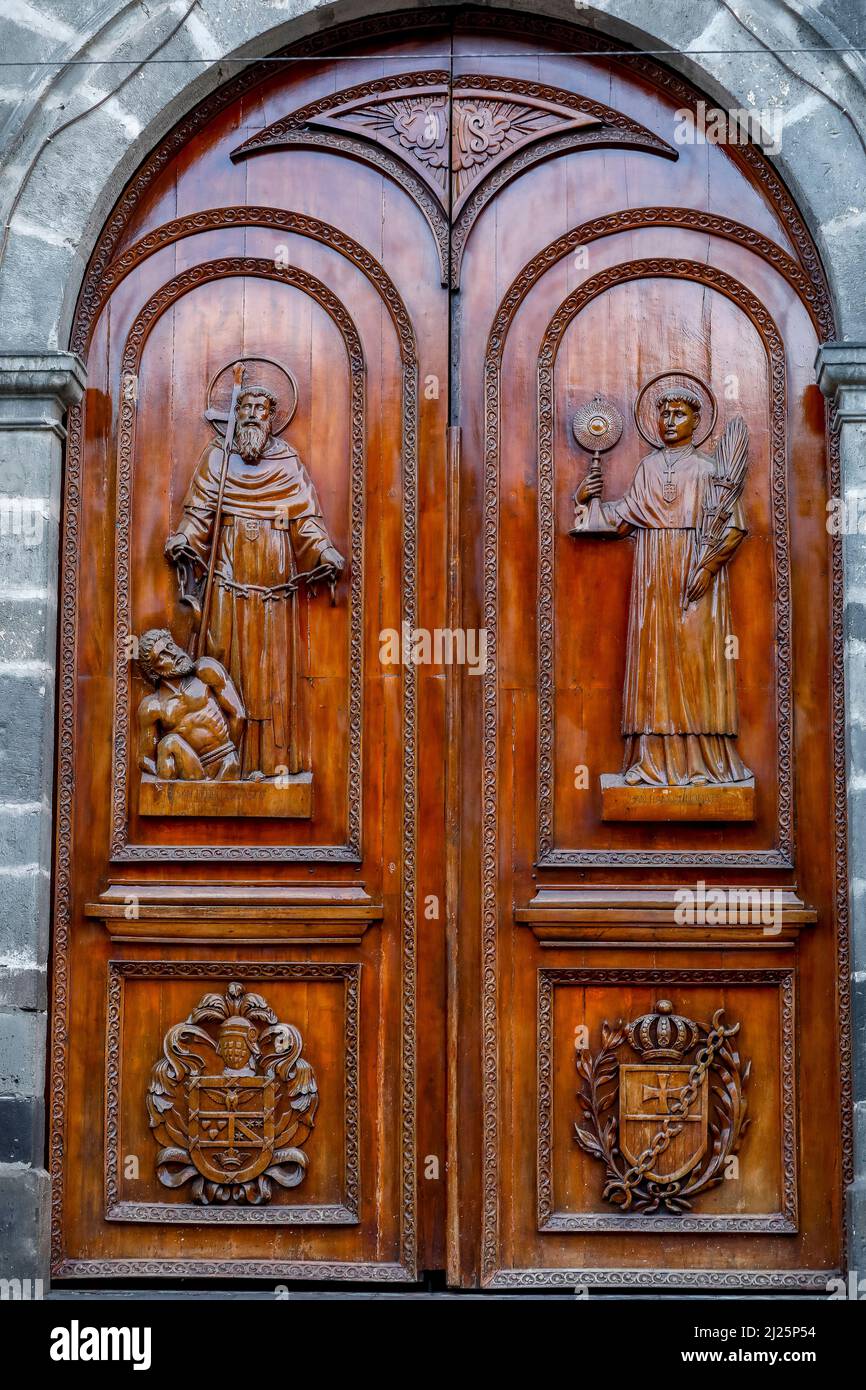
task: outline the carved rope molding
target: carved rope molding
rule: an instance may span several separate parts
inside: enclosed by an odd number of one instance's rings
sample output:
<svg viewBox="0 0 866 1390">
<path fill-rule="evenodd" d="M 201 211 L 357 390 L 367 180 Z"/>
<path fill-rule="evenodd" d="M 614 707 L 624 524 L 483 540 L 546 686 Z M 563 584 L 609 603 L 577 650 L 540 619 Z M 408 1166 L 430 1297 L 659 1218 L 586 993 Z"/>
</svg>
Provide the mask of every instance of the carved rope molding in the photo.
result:
<svg viewBox="0 0 866 1390">
<path fill-rule="evenodd" d="M 418 174 L 395 154 L 353 133 L 342 134 L 331 130 L 301 130 L 287 133 L 275 148 L 322 149 L 335 152 L 377 167 L 403 189 L 419 208 L 428 223 L 436 245 L 440 274 L 440 282 L 445 286 L 448 282 L 449 225 L 441 205 Z M 264 150 L 250 150 L 251 154 L 268 153 Z"/>
<path fill-rule="evenodd" d="M 842 1180 L 845 1187 L 854 1181 L 854 1105 L 852 1067 L 853 1049 L 851 1010 L 851 972 L 849 919 L 846 736 L 843 537 L 839 534 L 831 537 L 831 620 L 833 815 L 834 890 L 837 970 L 836 983 L 839 1026 L 838 1038 L 840 1069 L 840 1111 L 842 1142 Z M 837 430 L 828 434 L 829 494 L 835 497 L 842 496 L 840 436 Z M 847 1225 L 843 1222 L 843 1239 L 847 1246 Z M 825 403 L 826 416 L 829 422 L 830 401 Z"/>
<path fill-rule="evenodd" d="M 541 866 L 678 866 L 790 868 L 794 858 L 792 737 L 793 725 L 791 649 L 791 593 L 787 489 L 786 369 L 784 348 L 777 326 L 757 296 L 727 273 L 696 261 L 656 258 L 619 264 L 591 277 L 565 299 L 549 323 L 538 352 L 538 515 L 539 537 L 538 582 L 538 859 Z M 559 345 L 572 321 L 594 298 L 616 286 L 649 277 L 692 281 L 709 287 L 725 296 L 747 315 L 761 336 L 770 369 L 770 467 L 776 600 L 776 676 L 777 776 L 776 847 L 761 851 L 579 850 L 554 847 L 554 745 L 555 741 L 554 672 L 555 605 L 554 588 L 555 509 L 554 504 L 554 372 Z"/>
<path fill-rule="evenodd" d="M 529 261 L 511 283 L 496 312 L 488 337 L 487 356 L 495 357 L 500 366 L 508 332 L 522 303 L 544 273 L 578 248 L 621 232 L 658 227 L 670 227 L 713 235 L 740 245 L 766 261 L 783 276 L 801 298 L 820 336 L 831 339 L 835 330 L 830 301 L 812 279 L 788 253 L 774 241 L 735 220 L 697 209 L 658 206 L 620 210 L 582 223 L 551 242 Z"/>
<path fill-rule="evenodd" d="M 671 971 L 635 968 L 562 968 L 538 969 L 537 1050 L 538 1054 L 537 1215 L 539 1230 L 548 1231 L 659 1233 L 688 1233 L 795 1234 L 798 1228 L 797 1107 L 795 1052 L 795 967 L 755 969 L 675 969 Z M 780 1091 L 782 1143 L 781 1148 L 781 1211 L 760 1215 L 633 1216 L 556 1212 L 553 1201 L 553 1087 L 554 1083 L 553 1034 L 554 993 L 557 986 L 590 986 L 602 984 L 613 987 L 656 986 L 660 988 L 708 986 L 724 989 L 732 985 L 771 986 L 778 990 L 781 1049 Z"/>
<path fill-rule="evenodd" d="M 131 961 L 110 961 L 108 970 L 105 1127 L 106 1155 L 104 1182 L 105 1217 L 110 1221 L 247 1225 L 357 1225 L 360 1201 L 359 1018 L 360 963 L 305 962 L 261 963 Z M 132 979 L 182 979 L 226 981 L 231 977 L 244 981 L 297 981 L 342 984 L 344 993 L 344 1200 L 337 1205 L 281 1204 L 268 1207 L 196 1206 L 189 1202 L 133 1202 L 120 1199 L 121 1140 L 120 1127 L 122 1017 L 124 980 Z"/>
<path fill-rule="evenodd" d="M 363 531 L 366 435 L 365 418 L 365 362 L 359 334 L 345 306 L 323 282 L 309 272 L 292 267 L 279 271 L 272 261 L 249 257 L 227 257 L 201 264 L 169 280 L 147 301 L 129 330 L 121 360 L 121 376 L 138 375 L 145 344 L 158 319 L 189 291 L 222 278 L 251 276 L 289 285 L 309 295 L 325 310 L 343 338 L 351 378 L 350 451 L 351 501 L 351 546 L 350 602 L 347 839 L 344 845 L 187 846 L 135 845 L 128 842 L 128 794 L 130 743 L 130 666 L 125 646 L 132 629 L 130 535 L 137 414 L 137 403 L 122 393 L 119 411 L 116 494 L 114 717 L 112 780 L 112 823 L 110 855 L 114 862 L 157 860 L 208 862 L 231 860 L 357 861 L 361 858 L 362 806 L 363 576 Z"/>
<path fill-rule="evenodd" d="M 93 326 L 114 289 L 140 264 L 163 248 L 183 239 L 211 231 L 255 226 L 298 235 L 318 242 L 351 261 L 373 285 L 386 305 L 398 337 L 403 365 L 413 366 L 417 358 L 416 338 L 407 308 L 394 282 L 372 253 L 341 229 L 310 215 L 264 205 L 222 207 L 200 211 L 169 221 L 149 232 L 118 255 L 99 276 L 89 273 L 83 285 L 79 306 L 81 316 L 74 333 L 74 349 L 82 354 L 86 352 Z"/>
</svg>

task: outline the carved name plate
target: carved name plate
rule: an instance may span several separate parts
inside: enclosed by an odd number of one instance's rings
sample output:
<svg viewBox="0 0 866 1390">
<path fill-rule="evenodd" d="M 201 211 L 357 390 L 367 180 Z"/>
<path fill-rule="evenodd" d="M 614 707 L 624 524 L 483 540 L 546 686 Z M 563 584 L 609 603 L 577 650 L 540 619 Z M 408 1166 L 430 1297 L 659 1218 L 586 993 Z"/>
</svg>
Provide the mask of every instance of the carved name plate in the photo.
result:
<svg viewBox="0 0 866 1390">
<path fill-rule="evenodd" d="M 242 816 L 303 819 L 312 817 L 312 797 L 313 775 L 310 771 L 274 779 L 251 781 L 222 782 L 163 780 L 147 774 L 142 775 L 139 793 L 139 814 L 143 816 L 229 817 Z"/>
<path fill-rule="evenodd" d="M 602 791 L 602 820 L 607 821 L 751 821 L 755 819 L 756 801 L 754 777 L 738 783 L 674 786 L 628 785 L 621 775 L 603 774 L 600 779 Z"/>
</svg>

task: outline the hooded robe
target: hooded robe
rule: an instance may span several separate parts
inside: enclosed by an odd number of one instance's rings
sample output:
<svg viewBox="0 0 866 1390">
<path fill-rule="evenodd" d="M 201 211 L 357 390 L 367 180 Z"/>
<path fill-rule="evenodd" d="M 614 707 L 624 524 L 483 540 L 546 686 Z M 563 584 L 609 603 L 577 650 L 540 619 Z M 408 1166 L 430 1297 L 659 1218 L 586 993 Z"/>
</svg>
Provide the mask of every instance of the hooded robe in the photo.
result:
<svg viewBox="0 0 866 1390">
<path fill-rule="evenodd" d="M 280 766 L 294 772 L 301 770 L 291 750 L 299 747 L 298 714 L 291 697 L 293 668 L 299 657 L 293 599 L 285 586 L 296 575 L 319 567 L 323 551 L 331 545 L 315 490 L 296 452 L 280 439 L 271 438 L 257 462 L 249 463 L 232 451 L 227 467 L 205 652 L 224 664 L 241 694 L 247 717 L 242 756 L 242 775 L 258 770 L 272 777 Z M 223 457 L 223 448 L 211 444 L 200 458 L 188 491 L 178 529 L 206 567 L 209 558 Z"/>
</svg>

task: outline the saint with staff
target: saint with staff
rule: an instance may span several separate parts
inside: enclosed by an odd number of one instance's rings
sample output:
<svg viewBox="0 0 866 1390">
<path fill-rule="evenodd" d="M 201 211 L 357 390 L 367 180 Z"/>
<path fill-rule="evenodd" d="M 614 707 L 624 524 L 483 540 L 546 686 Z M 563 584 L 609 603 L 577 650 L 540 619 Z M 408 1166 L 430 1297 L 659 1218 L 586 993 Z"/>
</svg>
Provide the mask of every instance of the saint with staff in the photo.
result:
<svg viewBox="0 0 866 1390">
<path fill-rule="evenodd" d="M 280 438 L 297 406 L 297 387 L 291 374 L 268 358 L 255 358 L 230 363 L 210 383 L 206 416 L 219 435 L 206 447 L 194 471 L 178 526 L 165 543 L 166 556 L 178 567 L 181 598 L 197 616 L 196 657 L 209 656 L 223 665 L 240 693 L 246 714 L 241 763 L 241 777 L 252 780 L 302 772 L 299 720 L 300 635 L 297 593 L 301 584 L 328 583 L 332 592 L 346 561 L 331 541 L 314 487 L 296 451 Z M 228 407 L 211 406 L 226 390 L 232 384 Z"/>
</svg>

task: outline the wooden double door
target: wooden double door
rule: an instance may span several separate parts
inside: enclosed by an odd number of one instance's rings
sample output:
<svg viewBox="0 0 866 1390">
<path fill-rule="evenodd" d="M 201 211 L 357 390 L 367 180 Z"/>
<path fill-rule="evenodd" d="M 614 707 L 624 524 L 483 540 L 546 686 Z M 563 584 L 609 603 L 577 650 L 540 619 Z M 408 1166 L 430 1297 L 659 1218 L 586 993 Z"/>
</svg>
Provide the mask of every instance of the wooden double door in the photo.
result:
<svg viewBox="0 0 866 1390">
<path fill-rule="evenodd" d="M 443 1269 L 452 1285 L 820 1289 L 842 1261 L 841 1195 L 850 1154 L 839 552 L 825 521 L 836 461 L 811 368 L 818 341 L 832 336 L 832 309 L 817 253 L 789 195 L 758 148 L 701 138 L 696 93 L 671 72 L 584 31 L 496 13 L 430 9 L 307 39 L 280 62 L 245 69 L 175 128 L 133 177 L 96 245 L 83 285 L 71 344 L 87 360 L 87 399 L 70 413 L 63 539 L 50 1136 L 56 1277 L 402 1281 Z"/>
</svg>

